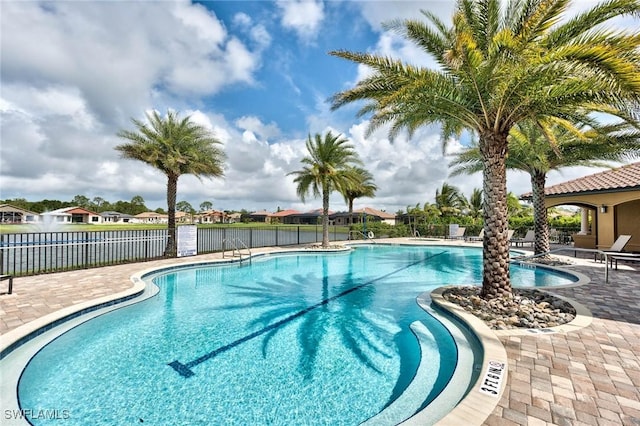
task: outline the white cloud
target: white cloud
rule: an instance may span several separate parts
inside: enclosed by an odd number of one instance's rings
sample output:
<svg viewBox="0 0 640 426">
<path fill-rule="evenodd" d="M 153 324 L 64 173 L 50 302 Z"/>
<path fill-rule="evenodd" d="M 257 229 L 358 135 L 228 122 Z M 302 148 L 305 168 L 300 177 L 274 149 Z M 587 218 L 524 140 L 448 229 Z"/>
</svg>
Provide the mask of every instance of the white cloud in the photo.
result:
<svg viewBox="0 0 640 426">
<path fill-rule="evenodd" d="M 324 18 L 324 7 L 322 1 L 308 0 L 281 0 L 276 3 L 282 12 L 281 23 L 283 27 L 290 29 L 296 32 L 298 36 L 304 41 L 312 41 L 316 36 L 321 27 L 321 24 Z"/>
<path fill-rule="evenodd" d="M 418 12 L 422 9 L 428 9 L 446 23 L 450 22 L 454 12 L 455 2 L 450 0 L 429 0 L 428 2 L 422 1 L 404 0 L 390 1 L 364 1 L 354 3 L 360 7 L 363 16 L 374 30 L 378 31 L 382 31 L 382 24 L 390 22 L 390 20 L 398 19 L 402 20 L 407 19 L 414 19 L 423 20 L 426 18 Z"/>
<path fill-rule="evenodd" d="M 262 123 L 259 118 L 252 116 L 244 116 L 236 120 L 235 125 L 239 128 L 248 130 L 254 133 L 267 140 L 279 136 L 281 132 L 276 123 L 272 123 L 266 124 Z"/>
<path fill-rule="evenodd" d="M 215 15 L 205 9 L 204 6 L 191 4 L 184 2 L 180 2 L 175 4 L 172 12 L 186 28 L 194 29 L 198 39 L 202 40 L 213 45 L 218 45 L 222 44 L 227 36 L 226 31 L 221 23 L 215 17 Z"/>
</svg>

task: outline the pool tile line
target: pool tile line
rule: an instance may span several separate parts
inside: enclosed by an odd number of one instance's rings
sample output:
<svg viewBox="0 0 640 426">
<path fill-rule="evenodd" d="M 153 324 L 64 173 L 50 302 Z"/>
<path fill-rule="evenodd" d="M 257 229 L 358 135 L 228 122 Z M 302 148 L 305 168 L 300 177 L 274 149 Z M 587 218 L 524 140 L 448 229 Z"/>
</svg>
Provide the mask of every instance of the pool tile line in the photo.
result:
<svg viewBox="0 0 640 426">
<path fill-rule="evenodd" d="M 384 275 L 355 286 L 349 289 L 343 291 L 331 297 L 324 299 L 319 302 L 286 317 L 261 329 L 240 338 L 235 341 L 214 350 L 196 359 L 185 364 L 175 360 L 167 364 L 183 377 L 188 378 L 195 375 L 192 368 L 221 354 L 239 345 L 262 335 L 270 331 L 280 327 L 304 315 L 333 301 L 390 276 L 419 264 L 435 258 L 447 252 L 443 251 L 425 257 Z"/>
</svg>

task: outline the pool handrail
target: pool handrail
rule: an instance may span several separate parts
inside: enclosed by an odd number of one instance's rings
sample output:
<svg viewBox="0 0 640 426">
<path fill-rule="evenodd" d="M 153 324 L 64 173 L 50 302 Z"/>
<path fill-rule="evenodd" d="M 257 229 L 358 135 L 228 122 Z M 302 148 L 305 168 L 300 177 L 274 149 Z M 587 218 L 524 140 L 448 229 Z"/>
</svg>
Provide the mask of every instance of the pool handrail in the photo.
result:
<svg viewBox="0 0 640 426">
<path fill-rule="evenodd" d="M 348 239 L 351 240 L 352 234 L 359 235 L 361 235 L 365 240 L 369 240 L 374 243 L 376 243 L 377 242 L 373 239 L 375 238 L 375 234 L 371 231 L 367 232 L 367 234 L 361 231 L 357 230 L 350 230 L 349 232 Z"/>
<path fill-rule="evenodd" d="M 248 257 L 250 264 L 251 262 L 252 254 L 250 248 L 239 238 L 224 238 L 222 244 L 222 257 L 225 258 L 226 247 L 226 243 L 229 243 L 231 245 L 232 257 L 236 257 L 236 252 L 240 259 L 241 263 L 243 259 L 241 249 L 246 249 L 248 252 Z"/>
</svg>

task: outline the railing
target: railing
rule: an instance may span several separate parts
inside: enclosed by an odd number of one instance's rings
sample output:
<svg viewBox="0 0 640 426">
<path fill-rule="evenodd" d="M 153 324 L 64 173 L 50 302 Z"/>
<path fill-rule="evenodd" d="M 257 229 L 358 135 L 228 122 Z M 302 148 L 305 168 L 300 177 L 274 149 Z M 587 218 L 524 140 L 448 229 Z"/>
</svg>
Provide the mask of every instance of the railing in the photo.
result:
<svg viewBox="0 0 640 426">
<path fill-rule="evenodd" d="M 412 222 L 409 224 L 404 224 L 408 226 L 408 232 L 407 236 L 415 237 L 436 238 L 443 238 L 448 235 L 449 225 L 447 224 L 417 223 Z M 550 241 L 562 244 L 569 244 L 571 241 L 571 235 L 580 231 L 580 226 L 564 227 L 549 226 L 550 237 Z M 480 224 L 473 225 L 460 223 L 459 225 L 466 228 L 466 235 L 478 235 L 484 226 Z M 522 227 L 509 227 L 515 232 L 514 237 L 523 237 L 530 228 L 532 227 L 528 226 Z"/>
<path fill-rule="evenodd" d="M 234 238 L 232 239 L 224 239 L 223 242 L 222 257 L 225 258 L 225 253 L 227 250 L 227 244 L 231 245 L 232 257 L 239 256 L 241 263 L 243 259 L 241 249 L 242 247 L 248 251 L 248 259 L 251 264 L 251 251 L 247 245 L 243 241 L 238 238 Z"/>
<path fill-rule="evenodd" d="M 145 230 L 93 231 L 70 231 L 15 233 L 0 234 L 0 275 L 21 276 L 82 269 L 126 263 L 140 262 L 163 258 L 168 236 L 167 229 L 150 229 Z M 222 227 L 199 227 L 197 231 L 197 253 L 202 254 L 223 251 L 223 240 L 228 239 L 238 239 L 244 242 L 248 249 L 272 246 L 286 246 L 316 243 L 322 240 L 322 227 L 313 225 L 301 226 Z M 347 229 L 333 226 L 329 238 L 335 242 L 348 239 Z"/>
<path fill-rule="evenodd" d="M 373 243 L 377 243 L 374 239 L 375 235 L 372 231 L 368 231 L 366 235 L 363 231 L 356 230 L 350 230 L 349 233 L 348 239 L 350 240 L 355 239 L 351 237 L 355 235 L 358 236 L 362 236 L 362 239 L 369 240 L 373 242 Z"/>
</svg>

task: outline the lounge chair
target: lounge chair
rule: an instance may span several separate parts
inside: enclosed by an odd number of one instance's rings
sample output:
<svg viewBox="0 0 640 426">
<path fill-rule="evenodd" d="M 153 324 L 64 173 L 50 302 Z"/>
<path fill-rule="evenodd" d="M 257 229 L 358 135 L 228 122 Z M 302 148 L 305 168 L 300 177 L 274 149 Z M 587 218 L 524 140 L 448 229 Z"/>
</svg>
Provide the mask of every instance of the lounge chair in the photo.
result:
<svg viewBox="0 0 640 426">
<path fill-rule="evenodd" d="M 466 229 L 465 227 L 458 227 L 457 229 L 457 233 L 453 235 L 449 235 L 448 239 L 464 239 L 464 236 Z"/>
<path fill-rule="evenodd" d="M 633 237 L 630 235 L 619 235 L 613 244 L 613 245 L 608 248 L 604 249 L 599 247 L 600 249 L 610 257 L 615 255 L 619 255 L 623 252 L 624 248 L 629 241 Z M 602 255 L 601 258 L 602 261 Z"/>
<path fill-rule="evenodd" d="M 532 247 L 535 242 L 535 232 L 532 230 L 528 230 L 524 238 L 514 238 L 510 239 L 511 244 L 514 244 L 516 247 L 529 243 Z"/>
<path fill-rule="evenodd" d="M 468 241 L 482 241 L 484 237 L 484 228 L 479 232 L 478 236 L 470 236 L 465 239 Z"/>
<path fill-rule="evenodd" d="M 623 253 L 617 253 L 612 255 L 608 255 L 609 262 L 611 267 L 618 269 L 618 261 L 627 262 L 640 262 L 640 254 L 636 253 L 627 253 L 621 252 Z"/>
</svg>

